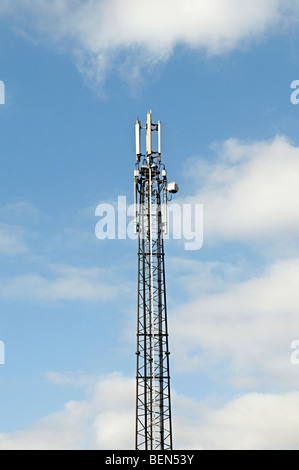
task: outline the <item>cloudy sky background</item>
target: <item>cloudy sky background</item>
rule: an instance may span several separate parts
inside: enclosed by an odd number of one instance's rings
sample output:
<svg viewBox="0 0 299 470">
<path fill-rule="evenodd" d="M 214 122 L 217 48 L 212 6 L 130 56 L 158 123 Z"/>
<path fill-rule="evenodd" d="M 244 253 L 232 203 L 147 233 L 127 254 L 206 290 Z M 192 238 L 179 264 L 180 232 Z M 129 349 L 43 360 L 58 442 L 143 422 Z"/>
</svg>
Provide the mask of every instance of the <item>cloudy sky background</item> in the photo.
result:
<svg viewBox="0 0 299 470">
<path fill-rule="evenodd" d="M 149 3 L 133 0 L 1 0 L 0 78 L 5 84 L 5 105 L 0 106 L 1 163 L 0 168 L 0 339 L 5 345 L 5 365 L 0 365 L 0 449 L 130 449 L 134 448 L 136 288 L 137 261 L 135 240 L 97 240 L 95 210 L 99 203 L 115 203 L 120 195 L 133 203 L 134 126 L 137 115 L 144 122 L 148 110 L 153 109 L 153 121 L 162 120 L 163 157 L 170 178 L 178 182 L 180 189 L 176 202 L 204 204 L 204 246 L 198 251 L 185 251 L 183 241 L 169 239 L 166 243 L 174 438 L 175 448 L 204 449 L 299 449 L 299 365 L 290 358 L 299 358 L 290 344 L 299 339 L 298 292 L 299 266 L 299 107 L 291 103 L 291 84 L 298 77 L 299 9 L 297 0 L 153 0 Z"/>
</svg>

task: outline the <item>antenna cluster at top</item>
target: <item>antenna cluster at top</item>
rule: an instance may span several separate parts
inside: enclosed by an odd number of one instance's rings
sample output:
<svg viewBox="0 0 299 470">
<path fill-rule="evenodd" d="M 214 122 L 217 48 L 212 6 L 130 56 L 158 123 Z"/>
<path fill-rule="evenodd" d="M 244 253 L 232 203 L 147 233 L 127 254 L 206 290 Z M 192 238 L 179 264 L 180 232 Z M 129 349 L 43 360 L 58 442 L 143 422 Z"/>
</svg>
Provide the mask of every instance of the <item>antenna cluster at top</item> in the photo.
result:
<svg viewBox="0 0 299 470">
<path fill-rule="evenodd" d="M 136 159 L 139 164 L 141 156 L 146 156 L 149 160 L 155 155 L 159 156 L 159 161 L 161 161 L 161 120 L 156 124 L 152 124 L 152 116 L 151 111 L 147 114 L 147 120 L 145 128 L 141 126 L 141 123 L 138 118 L 135 126 L 136 142 Z M 146 129 L 146 155 L 143 155 L 141 151 L 141 129 Z M 152 132 L 156 131 L 158 134 L 158 151 L 153 152 L 152 145 Z"/>
</svg>

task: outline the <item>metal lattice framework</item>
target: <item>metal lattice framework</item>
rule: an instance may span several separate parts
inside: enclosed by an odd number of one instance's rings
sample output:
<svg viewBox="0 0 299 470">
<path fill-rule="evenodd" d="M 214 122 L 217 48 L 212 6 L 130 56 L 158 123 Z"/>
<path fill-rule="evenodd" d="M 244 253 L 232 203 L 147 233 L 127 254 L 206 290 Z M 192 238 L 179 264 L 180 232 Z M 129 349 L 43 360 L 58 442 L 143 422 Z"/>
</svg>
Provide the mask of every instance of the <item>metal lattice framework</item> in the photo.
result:
<svg viewBox="0 0 299 470">
<path fill-rule="evenodd" d="M 166 298 L 163 231 L 166 231 L 166 224 L 163 220 L 160 194 L 164 193 L 164 203 L 167 198 L 167 190 L 166 171 L 161 162 L 161 153 L 153 154 L 147 144 L 147 157 L 143 159 L 137 151 L 137 167 L 135 175 L 136 231 L 138 235 L 138 270 L 137 349 L 136 408 L 136 438 L 135 449 L 140 450 L 172 450 L 172 435 L 168 337 Z M 149 113 L 147 124 L 147 135 L 152 132 L 151 116 Z M 158 163 L 154 162 L 156 158 L 160 159 Z M 154 126 L 154 130 L 158 130 L 158 126 Z"/>
</svg>

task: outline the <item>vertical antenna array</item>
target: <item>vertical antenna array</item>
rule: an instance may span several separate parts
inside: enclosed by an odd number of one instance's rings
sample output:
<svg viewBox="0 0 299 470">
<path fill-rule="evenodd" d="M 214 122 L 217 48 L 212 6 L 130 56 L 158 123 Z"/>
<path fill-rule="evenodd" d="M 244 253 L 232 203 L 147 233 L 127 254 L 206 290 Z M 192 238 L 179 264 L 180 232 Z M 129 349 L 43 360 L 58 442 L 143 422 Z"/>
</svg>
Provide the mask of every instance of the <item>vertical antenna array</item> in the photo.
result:
<svg viewBox="0 0 299 470">
<path fill-rule="evenodd" d="M 138 235 L 138 292 L 137 315 L 137 353 L 136 396 L 136 423 L 135 446 L 136 450 L 172 450 L 172 434 L 169 357 L 166 297 L 164 249 L 163 235 L 167 230 L 167 180 L 165 167 L 161 162 L 161 121 L 153 125 L 151 111 L 147 116 L 146 126 L 142 127 L 138 118 L 135 126 L 136 142 L 136 166 L 134 172 L 135 231 Z M 146 129 L 146 153 L 142 154 L 141 147 L 141 129 Z M 153 132 L 157 132 L 157 151 L 153 153 Z M 162 214 L 161 200 L 164 204 L 164 209 Z"/>
</svg>

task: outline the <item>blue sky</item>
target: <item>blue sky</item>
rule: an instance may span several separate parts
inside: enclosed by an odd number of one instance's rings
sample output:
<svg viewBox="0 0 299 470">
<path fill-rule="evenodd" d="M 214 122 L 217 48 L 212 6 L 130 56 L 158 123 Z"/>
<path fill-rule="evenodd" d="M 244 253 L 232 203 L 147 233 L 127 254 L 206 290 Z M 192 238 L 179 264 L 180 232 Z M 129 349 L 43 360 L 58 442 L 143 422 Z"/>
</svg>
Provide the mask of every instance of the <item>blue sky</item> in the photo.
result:
<svg viewBox="0 0 299 470">
<path fill-rule="evenodd" d="M 134 240 L 97 240 L 95 210 L 99 203 L 116 203 L 118 196 L 126 196 L 129 204 L 133 202 L 133 172 L 135 161 L 134 125 L 138 115 L 143 123 L 150 108 L 155 121 L 162 120 L 163 157 L 170 179 L 179 183 L 178 202 L 204 204 L 204 246 L 198 251 L 185 251 L 183 242 L 170 239 L 166 243 L 166 257 L 175 448 L 204 449 L 298 449 L 299 413 L 299 365 L 291 362 L 291 343 L 299 338 L 297 280 L 299 276 L 298 238 L 299 232 L 299 107 L 291 103 L 291 84 L 298 77 L 299 9 L 296 1 L 260 0 L 249 2 L 241 0 L 161 0 L 148 3 L 134 0 L 84 1 L 9 0 L 0 4 L 0 79 L 5 83 L 5 104 L 0 106 L 0 319 L 0 340 L 5 344 L 5 365 L 0 365 L 0 448 L 83 449 L 134 448 L 137 244 Z"/>
</svg>

